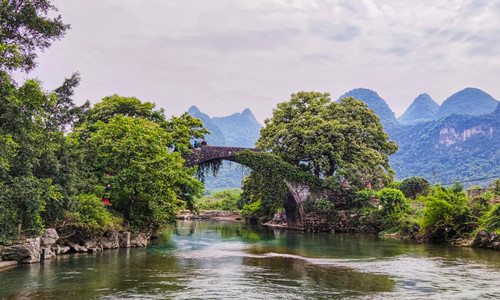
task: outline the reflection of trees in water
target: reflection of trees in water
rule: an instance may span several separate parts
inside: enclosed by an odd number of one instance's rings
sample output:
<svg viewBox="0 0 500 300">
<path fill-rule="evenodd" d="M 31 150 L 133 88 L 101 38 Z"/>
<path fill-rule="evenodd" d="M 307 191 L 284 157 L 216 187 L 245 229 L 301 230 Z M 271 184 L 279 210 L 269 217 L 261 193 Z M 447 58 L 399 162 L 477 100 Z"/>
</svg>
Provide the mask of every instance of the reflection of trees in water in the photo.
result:
<svg viewBox="0 0 500 300">
<path fill-rule="evenodd" d="M 16 299 L 20 298 L 47 299 L 69 299 L 77 297 L 83 299 L 97 298 L 112 295 L 119 297 L 121 293 L 132 290 L 145 295 L 152 292 L 171 291 L 181 288 L 183 279 L 179 259 L 171 255 L 148 255 L 148 249 L 129 248 L 129 249 L 106 250 L 102 253 L 94 254 L 72 254 L 57 257 L 42 264 L 23 266 L 15 270 L 10 271 L 16 282 L 23 281 L 15 285 L 21 290 L 12 291 L 11 298 Z M 174 284 L 165 284 L 165 281 L 170 281 Z M 23 268 L 30 268 L 29 273 Z M 30 292 L 30 288 L 37 289 Z M 0 298 L 4 296 L 0 293 Z"/>
<path fill-rule="evenodd" d="M 261 272 L 249 272 L 246 276 L 251 279 L 257 281 L 261 281 L 263 285 L 275 284 L 281 286 L 299 287 L 303 288 L 312 287 L 310 291 L 318 291 L 318 288 L 324 292 L 328 291 L 336 293 L 342 292 L 343 297 L 375 292 L 387 292 L 392 290 L 395 285 L 395 281 L 391 280 L 388 275 L 382 275 L 359 272 L 348 268 L 310 264 L 305 259 L 286 257 L 278 257 L 265 257 L 261 258 L 247 257 L 243 258 L 243 264 L 265 270 Z"/>
</svg>

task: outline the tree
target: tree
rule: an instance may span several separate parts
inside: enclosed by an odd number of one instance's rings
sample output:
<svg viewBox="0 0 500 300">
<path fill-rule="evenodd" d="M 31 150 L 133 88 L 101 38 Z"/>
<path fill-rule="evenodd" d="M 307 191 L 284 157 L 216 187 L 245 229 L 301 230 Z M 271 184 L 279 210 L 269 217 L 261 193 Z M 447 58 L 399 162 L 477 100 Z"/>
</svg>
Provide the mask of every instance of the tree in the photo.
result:
<svg viewBox="0 0 500 300">
<path fill-rule="evenodd" d="M 138 99 L 134 97 L 123 97 L 116 94 L 111 96 L 105 97 L 91 108 L 89 110 L 86 121 L 91 124 L 97 123 L 99 121 L 106 123 L 112 118 L 117 115 L 120 115 L 134 117 L 140 117 L 144 119 L 159 123 L 165 121 L 164 111 L 163 109 L 155 110 L 155 104 L 150 102 L 142 102 Z"/>
<path fill-rule="evenodd" d="M 42 51 L 50 46 L 53 41 L 61 38 L 70 26 L 63 23 L 60 15 L 54 18 L 49 18 L 48 15 L 58 10 L 51 4 L 52 0 L 1 0 L 0 5 L 0 71 L 11 71 L 20 68 L 30 72 L 36 65 L 35 60 L 37 56 L 36 50 Z"/>
<path fill-rule="evenodd" d="M 141 229 L 154 229 L 159 226 L 175 221 L 175 211 L 184 204 L 191 208 L 194 203 L 194 196 L 200 195 L 202 185 L 193 178 L 193 170 L 184 167 L 180 153 L 172 152 L 168 149 L 168 145 L 172 144 L 172 134 L 162 129 L 159 124 L 142 118 L 135 118 L 118 115 L 108 120 L 107 124 L 101 121 L 96 123 L 97 132 L 91 133 L 86 142 L 86 146 L 92 166 L 92 172 L 99 180 L 102 185 L 111 184 L 111 196 L 113 208 L 124 214 L 134 228 Z M 109 179 L 105 174 L 110 174 Z"/>
<path fill-rule="evenodd" d="M 332 102 L 329 95 L 313 92 L 300 92 L 291 96 L 291 101 L 279 103 L 277 108 L 273 111 L 273 118 L 265 120 L 265 126 L 261 131 L 261 136 L 256 143 L 260 148 L 271 151 L 282 158 L 287 162 L 321 178 L 336 177 L 335 182 L 347 185 L 351 188 L 361 189 L 368 186 L 377 186 L 381 187 L 391 181 L 393 173 L 389 165 L 389 156 L 397 151 L 397 146 L 384 131 L 379 119 L 375 114 L 366 104 L 351 97 L 343 99 L 339 102 Z"/>
<path fill-rule="evenodd" d="M 420 177 L 411 177 L 402 181 L 399 187 L 399 188 L 407 198 L 416 199 L 417 195 L 427 196 L 430 190 L 430 185 L 428 181 L 424 178 Z"/>
</svg>

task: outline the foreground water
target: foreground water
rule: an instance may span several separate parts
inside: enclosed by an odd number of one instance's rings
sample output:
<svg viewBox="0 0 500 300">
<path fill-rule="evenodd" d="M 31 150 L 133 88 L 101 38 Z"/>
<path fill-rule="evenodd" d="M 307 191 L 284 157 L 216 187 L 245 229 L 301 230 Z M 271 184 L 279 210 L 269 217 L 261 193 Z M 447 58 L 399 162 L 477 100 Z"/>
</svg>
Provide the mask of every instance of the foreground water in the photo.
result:
<svg viewBox="0 0 500 300">
<path fill-rule="evenodd" d="M 61 256 L 42 264 L 24 265 L 0 274 L 0 299 L 112 299 L 123 298 L 146 299 L 152 298 L 169 299 L 330 299 L 335 298 L 426 299 L 430 298 L 461 299 L 500 298 L 500 253 L 489 250 L 418 244 L 369 236 L 292 232 L 235 223 L 207 222 L 180 222 L 177 226 L 169 229 L 150 247 L 143 249 L 130 249 L 110 250 L 95 255 L 77 254 Z"/>
</svg>

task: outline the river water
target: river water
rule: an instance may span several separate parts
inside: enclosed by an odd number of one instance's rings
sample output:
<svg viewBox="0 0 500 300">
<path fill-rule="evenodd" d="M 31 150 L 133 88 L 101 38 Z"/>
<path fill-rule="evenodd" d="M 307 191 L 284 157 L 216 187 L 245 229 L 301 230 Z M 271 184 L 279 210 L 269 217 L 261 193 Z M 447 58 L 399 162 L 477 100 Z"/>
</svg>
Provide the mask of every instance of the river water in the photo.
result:
<svg viewBox="0 0 500 300">
<path fill-rule="evenodd" d="M 152 246 L 146 248 L 109 250 L 96 254 L 78 254 L 64 255 L 40 264 L 22 265 L 12 270 L 0 273 L 0 299 L 248 299 L 471 299 L 500 298 L 500 252 L 489 250 L 454 247 L 442 245 L 426 245 L 370 236 L 294 232 L 227 222 L 180 222 L 164 232 Z"/>
</svg>

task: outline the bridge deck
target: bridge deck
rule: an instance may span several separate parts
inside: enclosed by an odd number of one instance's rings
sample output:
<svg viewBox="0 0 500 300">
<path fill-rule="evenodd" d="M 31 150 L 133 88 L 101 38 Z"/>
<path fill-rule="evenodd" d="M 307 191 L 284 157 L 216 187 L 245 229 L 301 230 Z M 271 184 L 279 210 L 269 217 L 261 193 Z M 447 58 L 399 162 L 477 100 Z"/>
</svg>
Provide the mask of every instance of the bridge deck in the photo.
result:
<svg viewBox="0 0 500 300">
<path fill-rule="evenodd" d="M 186 161 L 185 166 L 191 167 L 210 160 L 217 159 L 234 160 L 236 152 L 247 150 L 257 152 L 262 150 L 255 148 L 232 147 L 208 146 L 206 146 L 197 150 L 193 150 L 193 153 L 185 158 Z"/>
</svg>

